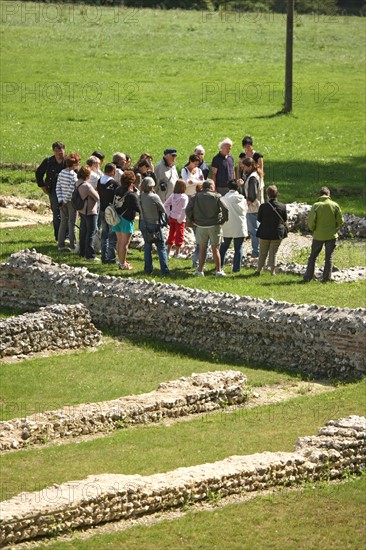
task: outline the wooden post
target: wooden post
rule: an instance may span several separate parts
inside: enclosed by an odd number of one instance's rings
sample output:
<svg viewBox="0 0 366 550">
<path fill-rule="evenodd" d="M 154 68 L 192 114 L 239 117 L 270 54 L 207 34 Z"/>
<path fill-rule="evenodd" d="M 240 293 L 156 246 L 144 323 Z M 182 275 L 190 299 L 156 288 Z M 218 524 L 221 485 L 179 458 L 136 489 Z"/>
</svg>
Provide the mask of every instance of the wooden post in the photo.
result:
<svg viewBox="0 0 366 550">
<path fill-rule="evenodd" d="M 292 113 L 293 81 L 293 39 L 294 17 L 294 0 L 288 0 L 287 7 L 287 16 L 286 39 L 286 57 L 285 80 L 285 92 L 284 113 Z"/>
</svg>

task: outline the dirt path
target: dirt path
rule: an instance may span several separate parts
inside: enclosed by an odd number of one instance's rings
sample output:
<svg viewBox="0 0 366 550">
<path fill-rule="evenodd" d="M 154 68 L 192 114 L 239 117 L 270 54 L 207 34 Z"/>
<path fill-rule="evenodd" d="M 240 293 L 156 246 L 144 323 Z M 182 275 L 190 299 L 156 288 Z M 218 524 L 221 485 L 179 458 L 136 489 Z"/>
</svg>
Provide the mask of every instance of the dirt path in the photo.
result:
<svg viewBox="0 0 366 550">
<path fill-rule="evenodd" d="M 12 196 L 0 196 L 0 229 L 35 226 L 39 224 L 49 224 L 52 220 L 52 215 L 48 203 L 43 201 L 26 199 Z"/>
</svg>

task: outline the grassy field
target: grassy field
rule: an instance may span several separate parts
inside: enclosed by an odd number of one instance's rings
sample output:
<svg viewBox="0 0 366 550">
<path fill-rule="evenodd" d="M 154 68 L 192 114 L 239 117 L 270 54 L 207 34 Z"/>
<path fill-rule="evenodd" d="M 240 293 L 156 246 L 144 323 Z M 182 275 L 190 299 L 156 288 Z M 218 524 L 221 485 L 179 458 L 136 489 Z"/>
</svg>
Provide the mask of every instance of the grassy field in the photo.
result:
<svg viewBox="0 0 366 550">
<path fill-rule="evenodd" d="M 86 158 L 96 147 L 104 151 L 108 160 L 116 150 L 129 152 L 135 160 L 142 151 L 149 150 L 157 162 L 166 146 L 178 148 L 177 166 L 182 168 L 195 145 L 203 143 L 210 163 L 220 140 L 228 135 L 234 142 L 233 155 L 237 159 L 244 134 L 254 135 L 256 148 L 265 155 L 266 183 L 278 183 L 283 202 L 300 201 L 312 202 L 320 185 L 328 184 L 344 212 L 365 215 L 364 110 L 364 21 L 360 18 L 306 16 L 296 17 L 294 64 L 294 113 L 289 116 L 279 115 L 283 102 L 285 19 L 282 15 L 258 14 L 239 18 L 230 12 L 211 13 L 92 7 L 72 4 L 61 6 L 40 3 L 0 2 L 2 25 L 1 33 L 2 123 L 0 130 L 0 162 L 13 163 L 39 163 L 50 151 L 51 142 L 59 139 Z M 333 392 L 316 395 L 302 395 L 295 401 L 227 414 L 222 412 L 173 425 L 122 430 L 96 440 L 37 449 L 28 449 L 0 457 L 2 500 L 25 490 L 32 490 L 102 472 L 148 474 L 225 458 L 230 455 L 293 449 L 297 437 L 314 434 L 328 420 L 366 412 L 366 389 L 365 381 L 337 386 Z M 298 493 L 263 497 L 210 512 L 191 512 L 179 520 L 69 542 L 58 541 L 47 547 L 54 549 L 218 549 L 361 549 L 365 536 L 365 476 L 339 485 L 306 486 Z M 252 386 L 281 383 L 299 379 L 294 374 L 217 361 L 215 357 L 181 347 L 122 341 L 109 335 L 108 341 L 96 350 L 28 360 L 1 366 L 1 419 L 8 419 L 81 402 L 96 401 L 153 390 L 159 382 L 210 370 L 241 368 Z M 216 281 L 211 263 L 206 278 L 196 281 L 188 260 L 175 260 L 169 282 L 205 289 L 293 302 L 345 307 L 366 307 L 365 282 L 324 285 L 314 283 L 299 285 L 300 277 L 289 275 L 252 277 L 253 270 L 244 269 L 241 273 Z M 0 261 L 4 262 L 13 251 L 33 247 L 57 261 L 85 265 L 78 257 L 58 253 L 50 226 L 1 230 Z M 32 170 L 1 170 L 1 194 L 45 198 L 37 188 Z M 346 241 L 336 251 L 335 264 L 341 268 L 365 264 L 365 245 Z M 130 258 L 135 268 L 132 274 L 118 271 L 115 266 L 90 266 L 91 271 L 123 277 L 144 277 L 142 252 L 133 250 Z M 307 261 L 307 251 L 297 250 L 293 257 L 302 264 Z M 1 309 L 0 315 L 10 315 L 9 310 Z"/>
<path fill-rule="evenodd" d="M 283 105 L 285 19 L 282 15 L 265 14 L 237 19 L 229 11 L 222 15 L 210 13 L 91 7 L 76 5 L 59 7 L 41 4 L 3 2 L 2 6 L 2 98 L 1 161 L 39 163 L 50 151 L 50 145 L 56 138 L 65 141 L 68 150 L 78 150 L 84 159 L 96 148 L 102 149 L 109 159 L 116 150 L 128 151 L 135 160 L 142 151 L 149 150 L 157 161 L 166 146 L 175 146 L 179 152 L 177 166 L 183 166 L 195 145 L 202 143 L 206 148 L 209 163 L 216 151 L 218 142 L 228 134 L 234 141 L 233 153 L 236 159 L 241 149 L 241 140 L 244 134 L 254 135 L 256 148 L 265 155 L 266 181 L 278 183 L 283 201 L 312 201 L 320 184 L 328 184 L 346 212 L 364 212 L 364 120 L 365 106 L 363 73 L 359 69 L 364 64 L 363 19 L 351 17 L 301 16 L 296 19 L 294 62 L 294 111 L 292 116 L 277 116 Z M 7 171 L 2 178 L 12 181 L 20 176 Z"/>
</svg>

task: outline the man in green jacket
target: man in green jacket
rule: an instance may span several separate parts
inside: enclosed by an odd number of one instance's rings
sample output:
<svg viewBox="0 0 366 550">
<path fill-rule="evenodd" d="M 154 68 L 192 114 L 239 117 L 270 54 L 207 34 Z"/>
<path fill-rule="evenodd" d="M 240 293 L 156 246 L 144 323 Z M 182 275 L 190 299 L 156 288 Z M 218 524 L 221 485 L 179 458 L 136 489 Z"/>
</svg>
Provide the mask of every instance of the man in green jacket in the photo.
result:
<svg viewBox="0 0 366 550">
<path fill-rule="evenodd" d="M 333 267 L 333 257 L 338 235 L 337 230 L 343 225 L 344 221 L 340 207 L 336 202 L 330 199 L 330 190 L 326 187 L 322 187 L 320 191 L 320 196 L 316 203 L 312 206 L 308 220 L 309 229 L 313 232 L 313 238 L 311 251 L 303 281 L 308 282 L 313 279 L 316 259 L 325 244 L 325 261 L 322 282 L 326 282 L 330 281 Z"/>
</svg>

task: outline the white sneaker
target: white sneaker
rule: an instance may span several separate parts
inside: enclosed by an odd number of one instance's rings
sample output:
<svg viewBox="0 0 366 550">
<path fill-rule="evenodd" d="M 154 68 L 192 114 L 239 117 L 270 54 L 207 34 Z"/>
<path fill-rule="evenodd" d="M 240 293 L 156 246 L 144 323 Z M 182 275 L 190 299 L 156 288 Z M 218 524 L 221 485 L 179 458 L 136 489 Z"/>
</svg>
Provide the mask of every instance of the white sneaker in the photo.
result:
<svg viewBox="0 0 366 550">
<path fill-rule="evenodd" d="M 186 256 L 180 253 L 176 255 L 175 254 L 175 258 L 180 259 L 186 259 Z"/>
<path fill-rule="evenodd" d="M 101 261 L 98 257 L 94 257 L 92 258 L 86 258 L 86 261 L 96 262 L 100 262 Z"/>
<path fill-rule="evenodd" d="M 195 276 L 204 277 L 204 273 L 200 271 L 197 270 L 194 274 Z"/>
<path fill-rule="evenodd" d="M 221 270 L 221 271 L 216 272 L 216 277 L 226 277 L 226 273 L 225 272 Z"/>
</svg>

